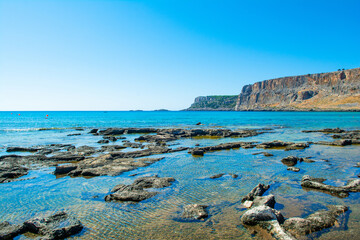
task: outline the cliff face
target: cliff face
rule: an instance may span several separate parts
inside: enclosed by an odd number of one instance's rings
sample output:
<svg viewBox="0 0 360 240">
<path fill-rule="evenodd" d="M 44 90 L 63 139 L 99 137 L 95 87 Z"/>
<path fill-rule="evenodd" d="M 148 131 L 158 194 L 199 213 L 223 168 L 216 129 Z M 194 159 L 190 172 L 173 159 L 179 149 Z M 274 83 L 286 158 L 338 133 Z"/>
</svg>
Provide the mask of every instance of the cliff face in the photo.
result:
<svg viewBox="0 0 360 240">
<path fill-rule="evenodd" d="M 195 100 L 193 104 L 186 110 L 197 111 L 204 111 L 208 110 L 213 111 L 213 110 L 220 111 L 231 111 L 235 110 L 235 106 L 237 101 L 238 95 L 233 95 L 235 96 L 202 96 L 195 98 Z"/>
<path fill-rule="evenodd" d="M 317 74 L 312 74 L 267 80 L 244 86 L 240 94 L 237 99 L 235 110 L 239 111 L 244 110 L 313 110 L 317 111 L 328 110 L 360 110 L 360 68 L 349 70 Z"/>
</svg>

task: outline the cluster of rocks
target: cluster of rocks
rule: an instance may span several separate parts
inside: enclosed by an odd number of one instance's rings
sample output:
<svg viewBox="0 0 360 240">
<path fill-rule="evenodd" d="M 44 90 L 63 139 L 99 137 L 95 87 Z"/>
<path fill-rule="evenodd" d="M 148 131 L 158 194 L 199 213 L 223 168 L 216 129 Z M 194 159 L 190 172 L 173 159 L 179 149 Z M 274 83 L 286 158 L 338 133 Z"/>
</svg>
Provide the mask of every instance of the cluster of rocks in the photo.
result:
<svg viewBox="0 0 360 240">
<path fill-rule="evenodd" d="M 233 131 L 229 129 L 158 129 L 155 135 L 148 134 L 139 137 L 135 139 L 136 141 L 155 142 L 166 142 L 176 140 L 182 138 L 205 137 L 220 137 L 224 138 L 231 137 L 240 137 L 240 138 L 256 136 L 265 132 L 266 131 L 252 130 L 254 129 L 239 130 Z"/>
<path fill-rule="evenodd" d="M 333 226 L 337 221 L 337 217 L 349 209 L 345 206 L 338 205 L 334 206 L 329 206 L 329 211 L 322 210 L 310 215 L 306 218 L 292 217 L 294 218 L 285 219 L 281 212 L 275 209 L 274 208 L 276 202 L 274 195 L 262 196 L 269 187 L 269 185 L 259 184 L 246 196 L 242 200 L 244 206 L 249 209 L 242 215 L 241 220 L 242 224 L 253 230 L 259 228 L 271 235 L 273 238 L 283 240 L 293 240 L 299 237 Z"/>
<path fill-rule="evenodd" d="M 129 185 L 121 184 L 115 186 L 111 191 L 112 193 L 106 196 L 104 201 L 127 201 L 138 202 L 152 197 L 158 194 L 158 192 L 144 190 L 150 188 L 162 188 L 170 186 L 175 179 L 171 177 L 165 177 L 161 178 L 155 175 L 151 177 L 143 177 L 136 179 L 133 183 Z"/>
<path fill-rule="evenodd" d="M 203 156 L 204 154 L 204 153 L 208 152 L 224 150 L 240 148 L 240 147 L 245 148 L 250 148 L 255 147 L 255 143 L 257 142 L 234 142 L 230 143 L 225 143 L 213 146 L 198 147 L 190 149 L 188 152 L 189 153 L 193 155 Z"/>
<path fill-rule="evenodd" d="M 89 158 L 80 162 L 71 164 L 56 166 L 54 173 L 56 175 L 63 175 L 65 174 L 71 176 L 102 176 L 106 175 L 111 176 L 116 176 L 124 172 L 136 169 L 136 168 L 148 166 L 164 158 L 143 158 L 139 159 L 131 158 L 126 158 L 114 157 L 110 154 L 106 154 L 98 157 Z"/>
<path fill-rule="evenodd" d="M 355 144 L 360 144 L 360 130 L 349 130 L 349 131 L 338 128 L 330 129 L 332 128 L 325 128 L 327 129 L 313 130 L 307 130 L 301 131 L 306 133 L 317 132 L 328 134 L 333 134 L 332 137 L 333 138 L 338 140 L 330 141 L 320 141 L 314 143 L 316 144 L 324 145 L 339 146 L 345 146 Z"/>
<path fill-rule="evenodd" d="M 82 231 L 83 227 L 80 221 L 72 217 L 68 216 L 68 214 L 64 212 L 57 212 L 57 213 L 45 216 L 46 217 L 37 217 L 24 222 L 24 223 L 18 225 L 12 224 L 6 221 L 4 222 L 0 222 L 0 239 L 9 240 L 27 232 L 37 234 L 42 236 L 41 239 L 63 239 L 78 233 Z"/>
<path fill-rule="evenodd" d="M 309 147 L 309 143 L 300 143 L 288 142 L 284 142 L 279 140 L 275 140 L 275 141 L 268 142 L 264 142 L 257 145 L 255 146 L 258 148 L 271 149 L 284 148 L 285 151 L 294 150 L 304 149 Z"/>
<path fill-rule="evenodd" d="M 360 179 L 355 179 L 350 181 L 344 186 L 339 187 L 333 186 L 326 184 L 322 183 L 327 180 L 323 178 L 315 178 L 308 175 L 304 175 L 302 178 L 301 182 L 301 186 L 305 188 L 311 189 L 315 189 L 323 192 L 343 198 L 349 196 L 349 192 L 360 192 Z"/>
</svg>

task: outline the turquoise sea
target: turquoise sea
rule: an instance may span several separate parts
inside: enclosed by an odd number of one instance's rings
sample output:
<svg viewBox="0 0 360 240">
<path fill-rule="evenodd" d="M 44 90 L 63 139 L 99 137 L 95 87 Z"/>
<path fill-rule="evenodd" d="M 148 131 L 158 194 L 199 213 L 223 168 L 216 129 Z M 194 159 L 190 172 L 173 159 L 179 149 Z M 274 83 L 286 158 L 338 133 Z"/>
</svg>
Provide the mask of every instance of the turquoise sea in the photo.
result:
<svg viewBox="0 0 360 240">
<path fill-rule="evenodd" d="M 360 145 L 338 147 L 313 144 L 305 150 L 285 151 L 280 149 L 266 150 L 275 156 L 251 155 L 264 149 L 239 149 L 206 153 L 204 157 L 194 157 L 186 151 L 153 156 L 164 156 L 164 159 L 149 166 L 124 173 L 115 177 L 106 176 L 90 178 L 55 177 L 52 173 L 56 167 L 39 166 L 21 178 L 28 180 L 0 184 L 0 221 L 19 223 L 39 214 L 51 211 L 64 210 L 81 221 L 85 227 L 82 233 L 71 238 L 78 239 L 252 239 L 257 238 L 241 225 L 240 218 L 245 210 L 240 203 L 241 198 L 260 182 L 272 185 L 266 194 L 274 194 L 277 202 L 275 207 L 282 212 L 285 217 L 304 217 L 331 204 L 343 204 L 350 207 L 344 223 L 309 236 L 314 239 L 360 239 L 360 193 L 352 193 L 346 198 L 340 198 L 320 192 L 301 189 L 300 182 L 302 175 L 327 178 L 326 183 L 341 186 L 349 180 L 358 178 L 360 168 L 353 167 L 360 161 Z M 360 129 L 360 112 L 197 112 L 173 111 L 93 111 L 63 112 L 59 111 L 29 112 L 0 112 L 0 155 L 7 155 L 6 148 L 13 146 L 28 147 L 32 146 L 59 143 L 100 147 L 97 141 L 103 138 L 88 133 L 91 128 L 125 127 L 186 128 L 228 128 L 233 129 L 256 128 L 272 128 L 271 132 L 252 137 L 239 139 L 227 138 L 182 139 L 170 143 L 188 147 L 216 145 L 220 143 L 242 141 L 255 141 L 262 142 L 276 140 L 299 142 L 327 140 L 332 141 L 331 137 L 321 133 L 304 133 L 300 131 L 327 128 Z M 137 177 L 155 175 L 162 177 L 173 177 L 177 180 L 172 186 L 161 189 L 157 196 L 136 204 L 109 202 L 103 200 L 112 187 L 120 183 L 129 184 Z M 209 218 L 204 221 L 184 221 L 179 218 L 183 206 L 192 203 L 209 205 Z M 314 158 L 315 162 L 297 164 L 301 171 L 296 173 L 287 170 L 280 160 L 289 155 Z M 227 175 L 218 179 L 212 179 L 208 177 L 219 173 L 235 173 L 240 176 L 234 179 Z M 141 135 L 137 134 L 123 135 L 130 141 Z M 17 239 L 32 239 L 38 236 L 24 235 Z M 81 133 L 75 136 L 66 136 L 74 133 Z M 118 141 L 110 144 L 122 144 Z M 199 121 L 202 125 L 196 126 Z"/>
</svg>

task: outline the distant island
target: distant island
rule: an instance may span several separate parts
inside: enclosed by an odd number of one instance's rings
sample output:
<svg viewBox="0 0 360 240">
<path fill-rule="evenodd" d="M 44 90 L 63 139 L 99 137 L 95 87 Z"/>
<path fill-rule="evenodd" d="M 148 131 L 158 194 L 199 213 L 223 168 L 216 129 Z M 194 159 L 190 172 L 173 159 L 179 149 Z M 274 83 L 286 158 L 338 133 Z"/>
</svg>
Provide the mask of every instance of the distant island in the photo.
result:
<svg viewBox="0 0 360 240">
<path fill-rule="evenodd" d="M 245 85 L 239 95 L 211 96 L 205 96 L 197 97 L 192 105 L 186 110 L 191 111 L 360 111 L 360 68 L 345 70 L 340 70 L 333 72 L 302 75 L 278 78 L 259 82 L 249 85 Z"/>
</svg>

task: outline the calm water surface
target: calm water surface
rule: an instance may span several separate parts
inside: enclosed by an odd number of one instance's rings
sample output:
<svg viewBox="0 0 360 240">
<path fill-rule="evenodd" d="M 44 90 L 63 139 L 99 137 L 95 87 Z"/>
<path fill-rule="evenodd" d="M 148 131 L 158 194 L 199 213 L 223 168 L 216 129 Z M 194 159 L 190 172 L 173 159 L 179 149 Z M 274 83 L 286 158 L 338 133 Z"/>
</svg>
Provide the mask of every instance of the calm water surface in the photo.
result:
<svg viewBox="0 0 360 240">
<path fill-rule="evenodd" d="M 40 167 L 21 178 L 33 178 L 22 181 L 0 184 L 0 220 L 19 223 L 39 214 L 51 211 L 65 210 L 84 224 L 85 230 L 73 238 L 88 239 L 255 239 L 240 223 L 240 218 L 244 211 L 240 203 L 241 198 L 260 182 L 272 185 L 267 194 L 274 194 L 277 202 L 276 208 L 282 212 L 285 217 L 299 216 L 304 217 L 331 204 L 344 204 L 350 206 L 350 212 L 347 216 L 347 227 L 335 227 L 309 237 L 317 239 L 359 239 L 360 202 L 358 193 L 351 193 L 349 197 L 343 199 L 320 192 L 303 190 L 300 185 L 301 177 L 306 174 L 316 177 L 326 177 L 329 183 L 340 186 L 352 179 L 356 179 L 360 169 L 354 167 L 360 160 L 360 146 L 335 147 L 318 145 L 312 145 L 308 149 L 295 151 L 269 150 L 275 157 L 267 157 L 252 154 L 262 149 L 240 149 L 207 153 L 202 157 L 194 157 L 185 151 L 162 155 L 164 159 L 149 166 L 131 171 L 116 177 L 74 178 L 67 177 L 57 178 L 52 174 L 54 167 Z M 174 142 L 180 145 L 192 147 L 198 143 L 202 146 L 214 145 L 225 142 L 240 141 L 262 141 L 282 140 L 298 142 L 328 140 L 332 138 L 320 133 L 302 133 L 301 130 L 339 127 L 346 129 L 360 129 L 360 113 L 345 113 L 341 112 L 321 113 L 307 112 L 303 113 L 287 112 L 107 112 L 0 112 L 0 155 L 6 154 L 6 146 L 30 146 L 57 143 L 67 143 L 79 146 L 85 145 L 100 147 L 97 141 L 103 138 L 86 133 L 92 128 L 121 127 L 172 127 L 195 128 L 194 123 L 201 122 L 205 128 L 214 127 L 222 127 L 234 129 L 245 128 L 274 128 L 272 132 L 249 138 L 203 139 L 183 139 Z M 173 177 L 177 180 L 172 186 L 158 190 L 160 194 L 145 201 L 135 204 L 112 202 L 104 202 L 103 198 L 113 186 L 120 183 L 129 184 L 137 177 L 155 175 L 162 177 Z M 180 217 L 182 206 L 193 203 L 209 205 L 210 216 L 206 221 L 194 222 L 181 221 Z M 316 163 L 301 163 L 297 165 L 302 170 L 297 173 L 287 171 L 280 159 L 290 155 L 305 157 L 313 157 Z M 235 180 L 228 175 L 218 179 L 208 178 L 217 173 L 235 173 L 239 175 Z M 26 235 L 18 237 L 23 240 L 37 236 Z M 140 135 L 125 135 L 129 141 Z M 71 133 L 81 133 L 81 136 L 66 136 Z M 85 131 L 77 131 L 77 127 L 83 127 Z M 139 174 L 134 177 L 128 176 L 135 173 Z M 118 141 L 113 144 L 122 144 Z"/>
</svg>

